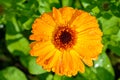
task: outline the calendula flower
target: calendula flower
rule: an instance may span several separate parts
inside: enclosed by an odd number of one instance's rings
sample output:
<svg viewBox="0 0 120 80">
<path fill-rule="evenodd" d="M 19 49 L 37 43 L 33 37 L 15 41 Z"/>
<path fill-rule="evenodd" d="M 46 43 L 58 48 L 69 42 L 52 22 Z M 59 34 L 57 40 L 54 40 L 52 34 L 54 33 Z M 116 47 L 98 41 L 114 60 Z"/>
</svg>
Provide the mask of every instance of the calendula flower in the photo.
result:
<svg viewBox="0 0 120 80">
<path fill-rule="evenodd" d="M 65 7 L 61 8 L 58 9 L 54 8 L 53 8 L 52 12 L 43 14 L 38 18 L 35 21 L 32 26 L 32 33 L 34 33 L 30 36 L 30 40 L 34 40 L 34 42 L 32 42 L 30 46 L 31 48 L 30 54 L 33 56 L 37 56 L 37 63 L 43 67 L 46 70 L 55 72 L 56 74 L 70 76 L 76 75 L 79 72 L 83 73 L 85 70 L 84 63 L 89 66 L 92 66 L 93 64 L 92 60 L 98 59 L 97 58 L 100 53 L 101 53 L 103 45 L 102 46 L 101 39 L 102 33 L 100 29 L 97 21 L 95 17 L 92 16 L 88 13 L 81 10 L 74 9 L 70 7 Z"/>
</svg>

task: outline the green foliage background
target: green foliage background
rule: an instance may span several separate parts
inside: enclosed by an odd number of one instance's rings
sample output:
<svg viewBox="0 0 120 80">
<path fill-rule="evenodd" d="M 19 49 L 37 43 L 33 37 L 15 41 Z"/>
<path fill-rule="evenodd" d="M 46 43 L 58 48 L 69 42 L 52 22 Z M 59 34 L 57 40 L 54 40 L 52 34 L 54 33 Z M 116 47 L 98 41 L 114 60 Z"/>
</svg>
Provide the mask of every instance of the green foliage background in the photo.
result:
<svg viewBox="0 0 120 80">
<path fill-rule="evenodd" d="M 120 80 L 120 0 L 0 0 L 0 80 Z M 87 67 L 86 65 L 86 70 L 84 74 L 79 73 L 78 75 L 71 77 L 61 76 L 57 75 L 52 72 L 47 72 L 37 65 L 35 61 L 35 57 L 31 57 L 29 54 L 29 49 L 30 51 L 29 45 L 30 41 L 29 40 L 29 36 L 31 33 L 31 26 L 35 19 L 41 15 L 42 13 L 51 11 L 53 6 L 54 7 L 59 8 L 65 6 L 71 6 L 71 7 L 84 10 L 97 17 L 98 21 L 99 21 L 100 27 L 103 32 L 103 40 L 104 47 L 102 53 L 97 61 L 94 61 L 94 66 L 92 67 Z"/>
</svg>

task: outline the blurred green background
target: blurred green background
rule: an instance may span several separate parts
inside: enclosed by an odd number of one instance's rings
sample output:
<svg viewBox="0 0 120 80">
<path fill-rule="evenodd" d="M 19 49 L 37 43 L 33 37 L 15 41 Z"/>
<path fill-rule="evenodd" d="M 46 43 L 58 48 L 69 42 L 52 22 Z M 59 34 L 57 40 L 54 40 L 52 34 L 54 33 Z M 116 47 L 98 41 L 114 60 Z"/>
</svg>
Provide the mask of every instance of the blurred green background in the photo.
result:
<svg viewBox="0 0 120 80">
<path fill-rule="evenodd" d="M 120 0 L 0 0 L 0 80 L 120 80 Z M 31 26 L 35 19 L 45 12 L 49 12 L 53 9 L 51 8 L 54 7 L 59 8 L 65 6 L 71 6 L 71 7 L 84 10 L 88 12 L 92 15 L 96 16 L 99 22 L 101 30 L 103 31 L 103 37 L 102 41 L 104 45 L 104 47 L 102 53 L 97 61 L 94 61 L 94 65 L 95 66 L 91 67 L 86 66 L 86 70 L 84 74 L 79 73 L 79 74 L 73 77 L 60 76 L 55 74 L 52 72 L 47 72 L 37 65 L 35 61 L 35 57 L 31 57 L 29 54 L 29 44 L 31 41 L 29 40 L 29 36 L 31 33 Z"/>
</svg>

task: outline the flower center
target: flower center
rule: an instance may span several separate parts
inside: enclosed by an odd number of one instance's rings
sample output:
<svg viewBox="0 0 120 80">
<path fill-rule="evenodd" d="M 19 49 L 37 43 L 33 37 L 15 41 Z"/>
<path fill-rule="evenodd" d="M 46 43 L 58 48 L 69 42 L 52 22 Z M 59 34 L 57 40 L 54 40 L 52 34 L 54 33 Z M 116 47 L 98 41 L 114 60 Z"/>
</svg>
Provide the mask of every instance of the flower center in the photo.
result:
<svg viewBox="0 0 120 80">
<path fill-rule="evenodd" d="M 75 31 L 70 28 L 66 27 L 59 27 L 55 32 L 54 34 L 53 43 L 57 49 L 58 48 L 60 50 L 66 50 L 72 48 L 75 43 L 76 40 Z"/>
<path fill-rule="evenodd" d="M 62 41 L 62 44 L 67 44 L 71 41 L 72 37 L 71 39 L 72 36 L 69 32 L 65 31 L 61 32 L 61 35 L 59 37 L 61 43 Z"/>
</svg>

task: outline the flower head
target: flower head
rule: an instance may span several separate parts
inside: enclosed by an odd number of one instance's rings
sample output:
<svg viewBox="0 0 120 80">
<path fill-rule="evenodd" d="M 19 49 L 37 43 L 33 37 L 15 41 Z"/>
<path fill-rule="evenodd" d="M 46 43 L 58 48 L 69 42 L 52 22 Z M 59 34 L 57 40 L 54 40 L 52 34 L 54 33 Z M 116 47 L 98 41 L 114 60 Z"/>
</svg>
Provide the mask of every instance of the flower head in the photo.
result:
<svg viewBox="0 0 120 80">
<path fill-rule="evenodd" d="M 34 40 L 34 42 L 32 42 L 30 46 L 31 48 L 30 54 L 33 56 L 37 56 L 37 63 L 43 67 L 46 70 L 55 72 L 56 74 L 70 76 L 75 75 L 79 72 L 83 73 L 85 71 L 84 67 L 84 63 L 89 66 L 92 66 L 93 64 L 92 60 L 98 59 L 97 58 L 100 53 L 101 53 L 103 45 L 102 46 L 101 39 L 102 33 L 100 29 L 97 21 L 95 17 L 92 16 L 88 13 L 81 10 L 74 9 L 70 7 L 64 7 L 59 9 L 53 8 L 52 12 L 43 14 L 38 18 L 37 18 L 33 24 L 32 29 L 32 33 L 33 33 L 30 37 L 31 40 Z"/>
</svg>

